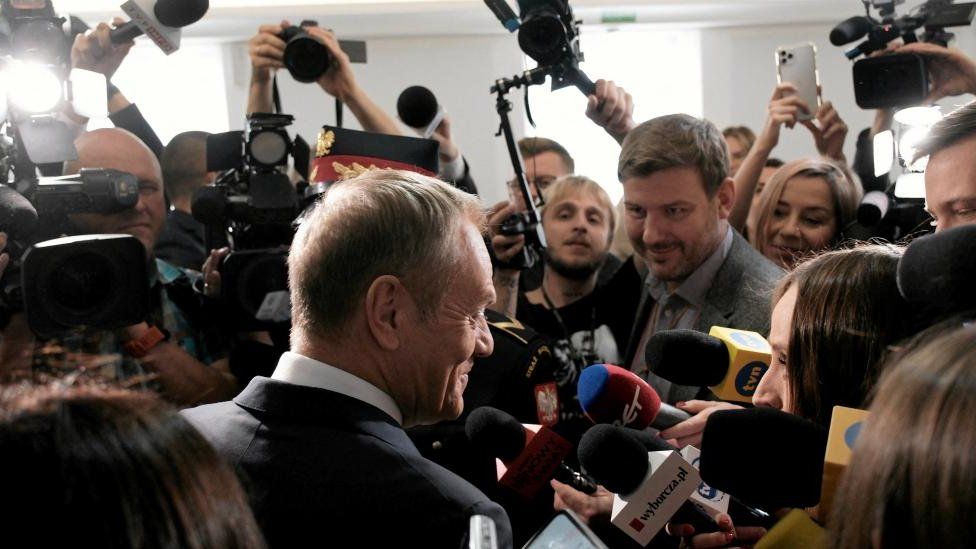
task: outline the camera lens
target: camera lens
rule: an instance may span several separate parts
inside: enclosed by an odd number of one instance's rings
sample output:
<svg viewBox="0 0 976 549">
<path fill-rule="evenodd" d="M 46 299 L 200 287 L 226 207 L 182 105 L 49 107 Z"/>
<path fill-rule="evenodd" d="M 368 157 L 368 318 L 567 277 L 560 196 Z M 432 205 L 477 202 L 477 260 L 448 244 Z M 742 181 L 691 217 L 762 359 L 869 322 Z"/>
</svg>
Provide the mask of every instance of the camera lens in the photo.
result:
<svg viewBox="0 0 976 549">
<path fill-rule="evenodd" d="M 287 43 L 284 54 L 284 65 L 295 79 L 304 83 L 310 83 L 315 81 L 327 71 L 331 62 L 331 57 L 327 48 L 320 42 L 296 27 L 291 27 L 281 34 Z"/>
<path fill-rule="evenodd" d="M 568 47 L 568 40 L 564 26 L 558 15 L 547 7 L 531 14 L 525 18 L 518 32 L 518 41 L 522 51 L 541 65 L 550 65 L 558 63 L 564 59 L 564 49 Z"/>
<path fill-rule="evenodd" d="M 115 270 L 107 257 L 94 253 L 83 253 L 78 255 L 71 255 L 54 267 L 50 290 L 55 302 L 68 310 L 81 312 L 95 310 L 109 301 L 112 293 Z"/>
</svg>

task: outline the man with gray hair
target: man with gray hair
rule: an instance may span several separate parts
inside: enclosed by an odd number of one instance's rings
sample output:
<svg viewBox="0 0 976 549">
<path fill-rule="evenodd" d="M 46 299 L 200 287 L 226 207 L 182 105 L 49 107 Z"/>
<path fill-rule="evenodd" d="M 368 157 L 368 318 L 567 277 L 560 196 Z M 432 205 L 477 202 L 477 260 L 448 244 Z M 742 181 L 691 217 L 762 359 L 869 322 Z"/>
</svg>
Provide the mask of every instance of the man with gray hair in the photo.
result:
<svg viewBox="0 0 976 549">
<path fill-rule="evenodd" d="M 466 481 L 421 456 L 403 429 L 459 417 L 463 406 L 463 394 L 475 357 L 490 355 L 494 346 L 483 311 L 495 299 L 489 257 L 482 237 L 485 221 L 477 199 L 438 180 L 404 171 L 375 170 L 334 185 L 301 224 L 288 257 L 292 304 L 291 352 L 283 354 L 271 378 L 256 377 L 235 400 L 184 412 L 225 457 L 240 467 L 252 489 L 254 512 L 271 546 L 295 546 L 313 543 L 342 547 L 414 546 L 423 547 L 461 547 L 472 515 L 486 515 L 495 521 L 501 547 L 511 547 L 511 527 L 504 510 Z"/>
</svg>

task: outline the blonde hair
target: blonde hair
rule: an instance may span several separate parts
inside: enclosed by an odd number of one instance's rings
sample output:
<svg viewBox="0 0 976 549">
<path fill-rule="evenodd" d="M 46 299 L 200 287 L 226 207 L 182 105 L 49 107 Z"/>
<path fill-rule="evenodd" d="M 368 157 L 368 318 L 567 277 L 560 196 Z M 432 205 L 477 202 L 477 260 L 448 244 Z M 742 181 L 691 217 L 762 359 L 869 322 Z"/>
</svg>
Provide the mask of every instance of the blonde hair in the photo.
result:
<svg viewBox="0 0 976 549">
<path fill-rule="evenodd" d="M 820 177 L 827 183 L 831 192 L 835 214 L 835 228 L 833 241 L 836 241 L 845 227 L 856 218 L 857 211 L 863 192 L 859 184 L 855 182 L 842 167 L 826 159 L 800 159 L 785 164 L 779 168 L 761 192 L 755 234 L 750 234 L 750 239 L 755 248 L 761 251 L 767 242 L 767 228 L 789 181 L 796 177 Z"/>
<path fill-rule="evenodd" d="M 483 232 L 485 227 L 485 217 L 477 198 L 436 179 L 407 171 L 387 170 L 371 170 L 359 176 L 333 185 L 303 221 L 294 239 L 288 259 L 293 326 L 296 330 L 333 336 L 343 333 L 343 328 L 356 311 L 370 285 L 378 276 L 391 275 L 398 277 L 415 298 L 422 315 L 429 316 L 440 304 L 445 291 L 451 284 L 458 253 L 459 231 L 465 221 L 473 223 Z"/>
<path fill-rule="evenodd" d="M 600 206 L 606 211 L 609 222 L 609 234 L 613 236 L 617 221 L 615 209 L 607 192 L 597 183 L 593 180 L 584 176 L 576 175 L 569 175 L 561 177 L 543 191 L 543 195 L 545 202 L 541 214 L 544 215 L 546 206 L 556 204 L 571 195 L 586 194 L 596 199 Z"/>
</svg>

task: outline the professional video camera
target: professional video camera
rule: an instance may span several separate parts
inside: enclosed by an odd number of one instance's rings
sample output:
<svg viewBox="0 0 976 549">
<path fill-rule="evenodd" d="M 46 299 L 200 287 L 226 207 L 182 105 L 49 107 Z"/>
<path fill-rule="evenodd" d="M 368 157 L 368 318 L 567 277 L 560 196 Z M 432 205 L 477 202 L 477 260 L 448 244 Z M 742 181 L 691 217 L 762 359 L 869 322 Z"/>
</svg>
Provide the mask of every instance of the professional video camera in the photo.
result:
<svg viewBox="0 0 976 549">
<path fill-rule="evenodd" d="M 70 49 L 76 35 L 89 28 L 80 19 L 57 17 L 49 0 L 0 1 L 0 68 L 7 89 L 0 101 L 2 132 L 0 136 L 0 172 L 6 183 L 0 185 L 0 229 L 8 233 L 7 253 L 13 259 L 0 282 L 3 318 L 25 309 L 30 327 L 39 336 L 50 337 L 74 327 L 115 328 L 144 321 L 149 304 L 148 273 L 144 248 L 137 238 L 126 235 L 82 235 L 66 239 L 44 240 L 67 234 L 76 234 L 67 216 L 80 213 L 114 213 L 136 206 L 139 190 L 135 176 L 114 170 L 92 169 L 67 177 L 38 177 L 38 173 L 59 172 L 62 162 L 77 159 L 72 133 L 61 119 L 69 109 L 86 117 L 106 116 L 106 82 L 102 75 L 70 68 Z"/>
<path fill-rule="evenodd" d="M 501 119 L 498 135 L 504 135 L 516 177 L 518 199 L 514 202 L 524 204 L 524 211 L 515 214 L 503 222 L 501 232 L 510 235 L 524 235 L 526 239 L 522 254 L 513 259 L 509 264 L 519 268 L 531 268 L 543 253 L 546 243 L 536 204 L 531 195 L 508 115 L 513 107 L 505 96 L 513 88 L 526 87 L 544 83 L 546 75 L 552 78 L 552 91 L 574 85 L 587 96 L 596 92 L 595 83 L 578 67 L 584 58 L 579 45 L 579 25 L 567 0 L 518 0 L 520 14 L 518 18 L 505 0 L 485 0 L 486 4 L 509 32 L 518 32 L 518 42 L 523 52 L 537 62 L 538 66 L 512 78 L 503 78 L 496 80 L 490 91 L 496 95 L 496 109 Z M 526 92 L 527 116 L 532 120 Z"/>
<path fill-rule="evenodd" d="M 207 248 L 213 249 L 229 245 L 232 250 L 220 266 L 222 297 L 227 307 L 233 310 L 232 318 L 241 327 L 261 329 L 289 320 L 287 281 L 287 250 L 294 233 L 293 224 L 302 211 L 300 192 L 306 185 L 293 186 L 286 172 L 289 158 L 294 158 L 294 167 L 304 180 L 308 180 L 309 146 L 300 136 L 291 141 L 286 129 L 294 121 L 291 115 L 256 113 L 248 117 L 246 130 L 213 135 L 207 138 L 207 171 L 226 171 L 214 184 L 198 190 L 193 199 L 192 212 L 195 218 L 207 227 Z"/>
<path fill-rule="evenodd" d="M 589 95 L 595 92 L 595 85 L 579 68 L 579 63 L 585 60 L 579 44 L 579 29 L 580 21 L 576 20 L 567 0 L 518 0 L 520 14 L 517 18 L 505 0 L 484 0 L 488 6 L 510 32 L 518 32 L 518 43 L 524 53 L 538 63 L 540 68 L 545 68 L 544 72 L 552 77 L 552 89 L 556 90 L 573 85 L 579 88 L 584 94 Z"/>
<path fill-rule="evenodd" d="M 970 25 L 976 14 L 976 2 L 954 4 L 952 0 L 929 0 L 919 5 L 910 14 L 900 17 L 896 16 L 896 6 L 905 0 L 864 0 L 866 15 L 849 18 L 836 26 L 830 33 L 830 42 L 836 46 L 842 46 L 867 37 L 864 41 L 844 54 L 852 60 L 886 49 L 890 41 L 900 38 L 906 43 L 921 41 L 946 46 L 955 36 L 945 28 Z M 896 108 L 921 104 L 929 93 L 928 69 L 925 57 L 915 54 L 896 54 L 865 58 L 854 63 L 853 75 L 857 105 L 865 109 Z M 878 10 L 879 20 L 870 16 L 871 6 Z M 918 36 L 919 29 L 924 29 L 922 35 Z"/>
</svg>

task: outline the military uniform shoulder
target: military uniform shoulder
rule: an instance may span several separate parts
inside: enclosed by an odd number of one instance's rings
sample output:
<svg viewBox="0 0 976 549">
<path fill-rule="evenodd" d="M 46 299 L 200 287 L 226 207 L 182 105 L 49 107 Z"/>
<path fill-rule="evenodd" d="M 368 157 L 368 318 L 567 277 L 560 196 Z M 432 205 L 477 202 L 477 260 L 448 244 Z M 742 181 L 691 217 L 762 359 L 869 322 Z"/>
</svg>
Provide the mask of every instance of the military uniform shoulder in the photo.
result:
<svg viewBox="0 0 976 549">
<path fill-rule="evenodd" d="M 509 317 L 501 313 L 491 310 L 486 310 L 486 317 L 489 325 L 494 332 L 503 334 L 525 345 L 540 336 L 536 331 L 517 320 Z"/>
</svg>

